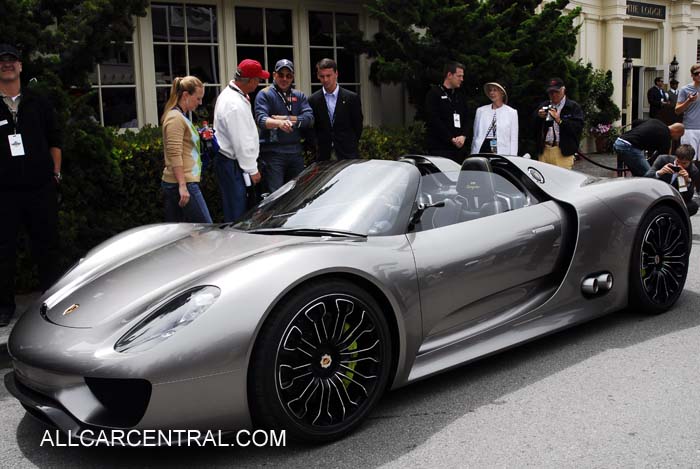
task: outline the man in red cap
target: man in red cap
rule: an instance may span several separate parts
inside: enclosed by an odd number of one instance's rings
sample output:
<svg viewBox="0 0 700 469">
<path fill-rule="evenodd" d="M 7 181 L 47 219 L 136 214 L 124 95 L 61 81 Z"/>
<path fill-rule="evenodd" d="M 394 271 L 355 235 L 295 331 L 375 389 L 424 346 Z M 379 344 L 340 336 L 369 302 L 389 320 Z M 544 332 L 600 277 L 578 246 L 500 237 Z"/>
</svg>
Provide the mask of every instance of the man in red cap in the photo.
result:
<svg viewBox="0 0 700 469">
<path fill-rule="evenodd" d="M 244 59 L 238 66 L 234 78 L 217 98 L 214 116 L 214 126 L 220 149 L 214 160 L 214 166 L 221 191 L 225 222 L 233 222 L 243 214 L 247 206 L 246 187 L 259 182 L 261 178 L 257 164 L 259 152 L 259 136 L 252 112 L 250 99 L 248 94 L 256 89 L 261 80 L 270 78 L 270 73 L 264 70 L 258 60 Z"/>
<path fill-rule="evenodd" d="M 574 155 L 578 148 L 584 124 L 584 114 L 578 103 L 566 97 L 566 88 L 561 78 L 551 78 L 547 83 L 547 92 L 549 100 L 541 102 L 534 114 L 538 159 L 541 161 L 569 169 L 573 169 Z"/>
</svg>

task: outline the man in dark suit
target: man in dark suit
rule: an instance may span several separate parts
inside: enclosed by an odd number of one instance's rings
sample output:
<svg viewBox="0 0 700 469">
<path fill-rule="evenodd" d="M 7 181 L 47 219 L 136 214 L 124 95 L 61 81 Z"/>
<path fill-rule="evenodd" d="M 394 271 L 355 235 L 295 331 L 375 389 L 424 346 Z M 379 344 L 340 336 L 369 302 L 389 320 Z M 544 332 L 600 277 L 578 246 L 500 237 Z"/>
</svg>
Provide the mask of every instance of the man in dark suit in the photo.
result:
<svg viewBox="0 0 700 469">
<path fill-rule="evenodd" d="M 652 118 L 657 118 L 662 107 L 662 105 L 668 103 L 668 96 L 663 87 L 663 78 L 659 77 L 655 77 L 655 85 L 648 90 L 647 97 L 650 106 L 649 117 Z"/>
<path fill-rule="evenodd" d="M 662 155 L 657 158 L 652 166 L 644 176 L 658 179 L 670 184 L 680 192 L 686 204 L 690 216 L 695 215 L 698 211 L 698 205 L 693 200 L 694 187 L 693 182 L 698 180 L 700 176 L 700 172 L 693 163 L 695 151 L 691 145 L 683 144 L 678 147 L 675 157 L 672 155 Z"/>
<path fill-rule="evenodd" d="M 338 76 L 337 63 L 330 58 L 324 58 L 316 64 L 317 76 L 324 88 L 317 91 L 308 99 L 314 114 L 314 126 L 311 131 L 312 139 L 316 147 L 316 161 L 330 160 L 333 154 L 338 159 L 344 159 L 359 158 L 358 147 L 363 128 L 363 117 L 360 98 L 357 94 L 341 87 L 337 84 Z"/>
</svg>

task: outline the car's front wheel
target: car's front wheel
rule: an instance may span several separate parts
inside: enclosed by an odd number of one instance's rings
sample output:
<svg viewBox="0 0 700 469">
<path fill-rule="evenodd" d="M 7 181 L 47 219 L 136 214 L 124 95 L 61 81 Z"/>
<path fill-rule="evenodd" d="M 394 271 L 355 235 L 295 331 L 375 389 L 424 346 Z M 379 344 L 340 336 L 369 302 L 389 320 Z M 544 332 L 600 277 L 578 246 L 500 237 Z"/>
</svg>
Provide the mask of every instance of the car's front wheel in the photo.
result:
<svg viewBox="0 0 700 469">
<path fill-rule="evenodd" d="M 339 280 L 330 280 L 303 287 L 281 302 L 271 314 L 260 333 L 255 346 L 249 374 L 249 392 L 253 417 L 259 428 L 284 428 L 293 439 L 309 442 L 324 442 L 340 438 L 358 426 L 381 397 L 389 379 L 391 363 L 391 339 L 385 314 L 372 296 L 354 284 Z"/>
<path fill-rule="evenodd" d="M 669 309 L 676 301 L 682 292 L 688 272 L 690 245 L 688 228 L 678 213 L 668 206 L 660 206 L 651 210 L 645 217 L 635 238 L 630 275 L 630 302 L 632 306 L 647 314 L 659 314 Z"/>
</svg>

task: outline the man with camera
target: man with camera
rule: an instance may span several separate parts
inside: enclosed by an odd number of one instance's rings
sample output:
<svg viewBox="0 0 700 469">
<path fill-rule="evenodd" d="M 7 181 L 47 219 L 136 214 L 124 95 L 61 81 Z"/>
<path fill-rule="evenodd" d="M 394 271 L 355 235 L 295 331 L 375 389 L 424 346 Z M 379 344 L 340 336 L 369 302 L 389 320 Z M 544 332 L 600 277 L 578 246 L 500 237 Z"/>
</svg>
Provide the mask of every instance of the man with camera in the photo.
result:
<svg viewBox="0 0 700 469">
<path fill-rule="evenodd" d="M 658 119 L 650 119 L 633 126 L 631 130 L 627 131 L 614 142 L 613 148 L 616 154 L 620 156 L 634 176 L 644 176 L 648 171 L 650 167 L 644 152 L 666 154 L 670 152 L 672 140 L 680 138 L 684 133 L 684 124 L 676 123 L 668 126 Z"/>
<path fill-rule="evenodd" d="M 653 165 L 644 176 L 659 179 L 671 185 L 679 191 L 684 200 L 690 216 L 695 215 L 698 211 L 698 207 L 697 203 L 693 201 L 693 181 L 696 181 L 700 175 L 700 170 L 697 169 L 693 163 L 695 151 L 691 145 L 683 144 L 678 147 L 675 157 L 672 155 L 662 155 L 657 158 Z"/>
<path fill-rule="evenodd" d="M 547 93 L 550 99 L 539 104 L 534 116 L 534 124 L 536 136 L 538 160 L 569 169 L 573 169 L 574 155 L 578 148 L 584 124 L 584 114 L 578 103 L 566 97 L 566 89 L 562 78 L 552 78 L 547 83 Z"/>
</svg>

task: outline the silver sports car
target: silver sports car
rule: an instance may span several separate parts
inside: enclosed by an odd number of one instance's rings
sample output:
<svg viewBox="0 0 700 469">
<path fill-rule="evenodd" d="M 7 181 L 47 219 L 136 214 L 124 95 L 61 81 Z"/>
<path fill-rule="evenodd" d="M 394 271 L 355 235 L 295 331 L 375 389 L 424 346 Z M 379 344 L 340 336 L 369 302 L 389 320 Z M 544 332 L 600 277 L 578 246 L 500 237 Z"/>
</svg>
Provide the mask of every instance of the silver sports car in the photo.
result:
<svg viewBox="0 0 700 469">
<path fill-rule="evenodd" d="M 461 166 L 443 158 L 414 156 L 397 161 L 354 160 L 312 165 L 232 225 L 160 224 L 130 230 L 93 249 L 35 304 L 16 325 L 8 342 L 14 370 L 4 378 L 7 388 L 31 413 L 65 431 L 109 429 L 286 429 L 288 436 L 310 442 L 328 441 L 346 435 L 365 419 L 387 388 L 395 388 L 566 327 L 630 306 L 647 313 L 661 313 L 673 305 L 683 290 L 688 268 L 691 228 L 682 197 L 667 184 L 651 179 L 598 179 L 524 158 L 474 155 Z"/>
</svg>

